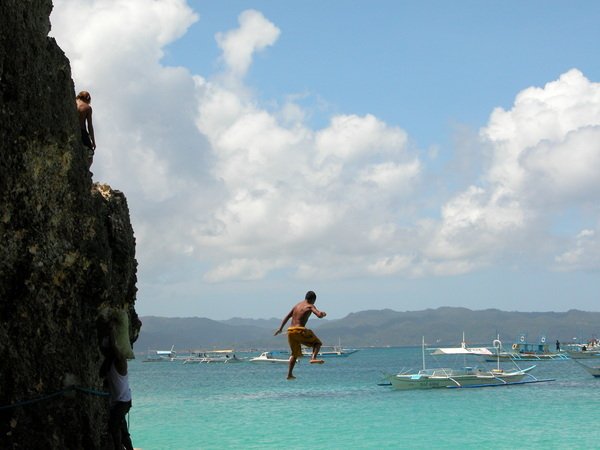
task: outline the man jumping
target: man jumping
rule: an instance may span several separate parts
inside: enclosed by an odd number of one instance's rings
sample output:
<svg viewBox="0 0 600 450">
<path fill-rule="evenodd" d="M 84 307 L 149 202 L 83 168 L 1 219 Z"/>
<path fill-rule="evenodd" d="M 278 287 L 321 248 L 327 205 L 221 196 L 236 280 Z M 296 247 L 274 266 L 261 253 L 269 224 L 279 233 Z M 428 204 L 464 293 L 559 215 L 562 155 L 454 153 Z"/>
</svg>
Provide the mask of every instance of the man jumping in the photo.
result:
<svg viewBox="0 0 600 450">
<path fill-rule="evenodd" d="M 288 380 L 296 379 L 293 375 L 293 369 L 298 358 L 302 356 L 302 351 L 301 344 L 312 348 L 312 354 L 310 363 L 316 363 L 321 364 L 325 361 L 317 359 L 317 355 L 323 343 L 310 329 L 304 328 L 312 312 L 318 317 L 322 318 L 326 316 L 326 313 L 317 309 L 314 305 L 316 298 L 316 294 L 312 291 L 308 291 L 304 300 L 296 304 L 284 318 L 279 328 L 274 334 L 275 336 L 281 333 L 283 328 L 290 318 L 292 319 L 291 324 L 287 331 L 288 337 L 288 342 L 292 353 L 289 361 Z"/>
</svg>

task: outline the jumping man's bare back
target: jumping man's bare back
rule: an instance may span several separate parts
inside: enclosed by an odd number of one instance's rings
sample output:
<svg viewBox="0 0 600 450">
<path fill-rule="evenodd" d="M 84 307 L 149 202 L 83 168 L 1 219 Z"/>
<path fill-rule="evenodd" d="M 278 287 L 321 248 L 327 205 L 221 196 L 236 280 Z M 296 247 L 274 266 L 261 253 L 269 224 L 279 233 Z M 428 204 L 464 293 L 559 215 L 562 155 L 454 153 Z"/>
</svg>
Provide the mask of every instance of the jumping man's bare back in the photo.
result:
<svg viewBox="0 0 600 450">
<path fill-rule="evenodd" d="M 306 299 L 296 304 L 291 310 L 285 318 L 284 318 L 280 327 L 275 333 L 276 336 L 281 333 L 283 328 L 289 319 L 291 318 L 291 322 L 290 326 L 294 327 L 297 326 L 305 326 L 311 314 L 314 313 L 317 317 L 322 318 L 326 316 L 326 313 L 317 309 L 313 304 L 309 303 Z"/>
<path fill-rule="evenodd" d="M 313 304 L 308 303 L 305 299 L 294 306 L 291 311 L 292 317 L 291 326 L 305 326 L 311 314 L 314 313 L 318 317 L 324 317 L 326 313 L 319 311 Z"/>
</svg>

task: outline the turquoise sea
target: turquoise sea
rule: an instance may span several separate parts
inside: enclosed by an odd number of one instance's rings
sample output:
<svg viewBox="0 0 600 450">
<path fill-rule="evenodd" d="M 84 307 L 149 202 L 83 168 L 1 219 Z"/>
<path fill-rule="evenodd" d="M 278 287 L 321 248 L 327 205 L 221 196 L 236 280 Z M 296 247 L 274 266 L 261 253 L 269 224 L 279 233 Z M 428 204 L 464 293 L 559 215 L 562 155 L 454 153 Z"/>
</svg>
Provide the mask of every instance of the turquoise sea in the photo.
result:
<svg viewBox="0 0 600 450">
<path fill-rule="evenodd" d="M 133 398 L 130 425 L 134 446 L 145 450 L 164 449 L 596 449 L 600 446 L 597 410 L 600 403 L 600 379 L 595 379 L 571 360 L 539 362 L 533 373 L 538 379 L 555 378 L 553 382 L 492 388 L 401 391 L 379 385 L 383 372 L 394 373 L 406 367 L 421 368 L 421 348 L 368 348 L 345 358 L 328 358 L 325 365 L 310 366 L 306 358 L 295 367 L 296 380 L 286 381 L 286 365 L 255 364 L 247 362 L 236 364 L 183 364 L 179 362 L 143 363 L 141 357 L 130 362 L 129 371 Z M 452 365 L 442 358 L 427 360 L 430 367 Z"/>
</svg>

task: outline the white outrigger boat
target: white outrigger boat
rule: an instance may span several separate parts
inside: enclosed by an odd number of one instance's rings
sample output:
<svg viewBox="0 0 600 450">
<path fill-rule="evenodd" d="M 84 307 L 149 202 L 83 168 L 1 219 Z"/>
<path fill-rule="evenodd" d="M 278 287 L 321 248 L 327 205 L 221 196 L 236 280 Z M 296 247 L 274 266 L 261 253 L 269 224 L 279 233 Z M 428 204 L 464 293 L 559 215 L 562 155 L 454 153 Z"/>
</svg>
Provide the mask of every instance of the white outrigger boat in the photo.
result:
<svg viewBox="0 0 600 450">
<path fill-rule="evenodd" d="M 393 388 L 402 390 L 415 389 L 450 388 L 466 388 L 502 386 L 547 381 L 552 380 L 539 380 L 529 373 L 536 365 L 521 370 L 515 363 L 516 368 L 512 370 L 505 370 L 500 367 L 499 360 L 496 368 L 491 370 L 474 367 L 463 367 L 459 369 L 447 368 L 434 368 L 426 369 L 425 364 L 425 344 L 423 339 L 422 347 L 423 357 L 423 368 L 417 372 L 403 371 L 394 375 L 385 376 Z M 488 348 L 470 348 L 465 345 L 464 338 L 461 347 L 453 348 L 436 348 L 432 355 L 474 355 L 481 356 L 487 354 L 493 354 Z M 494 340 L 494 347 L 499 348 L 501 344 L 499 340 Z"/>
<path fill-rule="evenodd" d="M 146 359 L 143 360 L 143 362 L 172 362 L 182 358 L 178 356 L 175 350 L 173 345 L 170 350 L 148 350 Z"/>
<path fill-rule="evenodd" d="M 184 359 L 183 363 L 186 364 L 209 363 L 238 363 L 244 361 L 235 355 L 234 350 L 214 350 L 212 351 L 193 351 L 191 356 Z"/>
<path fill-rule="evenodd" d="M 317 357 L 346 357 L 358 351 L 358 349 L 348 348 L 344 348 L 340 344 L 334 345 L 322 346 L 319 351 Z M 303 356 L 312 356 L 312 349 L 303 347 Z"/>
<path fill-rule="evenodd" d="M 262 353 L 258 356 L 250 359 L 249 361 L 255 363 L 260 363 L 283 364 L 289 364 L 289 357 L 285 359 L 281 358 L 277 358 L 274 356 L 274 352 L 267 351 Z"/>
</svg>

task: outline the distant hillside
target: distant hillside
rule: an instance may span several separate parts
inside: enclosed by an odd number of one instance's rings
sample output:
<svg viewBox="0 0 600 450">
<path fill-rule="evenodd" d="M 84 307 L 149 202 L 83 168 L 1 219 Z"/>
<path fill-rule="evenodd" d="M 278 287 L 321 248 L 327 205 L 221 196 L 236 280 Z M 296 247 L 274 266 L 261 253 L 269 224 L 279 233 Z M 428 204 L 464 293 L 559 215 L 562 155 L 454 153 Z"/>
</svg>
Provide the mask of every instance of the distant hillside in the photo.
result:
<svg viewBox="0 0 600 450">
<path fill-rule="evenodd" d="M 256 347 L 269 347 L 273 345 L 273 332 L 279 324 L 270 329 L 266 328 L 263 321 L 257 320 L 258 325 L 247 325 L 243 324 L 233 325 L 205 318 L 194 317 L 190 318 L 167 318 L 151 316 L 141 317 L 143 330 L 134 346 L 137 352 L 141 352 L 151 349 L 167 349 L 174 345 L 176 349 L 200 349 Z"/>
<path fill-rule="evenodd" d="M 508 312 L 492 309 L 475 311 L 464 308 L 442 307 L 442 308 L 408 312 L 399 312 L 391 310 L 372 310 L 353 313 L 340 320 L 319 321 L 314 318 L 309 321 L 309 327 L 318 328 L 318 335 L 325 344 L 341 343 L 346 346 L 401 346 L 418 345 L 423 335 L 429 345 L 453 345 L 459 342 L 464 331 L 469 343 L 489 344 L 499 334 L 501 340 L 508 344 L 512 343 L 520 333 L 527 333 L 530 341 L 537 341 L 540 336 L 545 336 L 548 342 L 553 342 L 557 339 L 564 343 L 573 341 L 573 337 L 584 339 L 600 336 L 600 313 L 575 310 L 560 313 L 552 312 Z M 149 316 L 141 318 L 143 325 L 139 340 L 135 345 L 137 353 L 148 349 L 169 348 L 173 345 L 178 349 L 231 347 L 237 349 L 260 348 L 278 349 L 287 347 L 285 336 L 273 337 L 273 331 L 280 325 L 280 319 L 246 319 L 236 318 L 223 321 L 216 321 L 205 318 L 165 318 Z"/>
<path fill-rule="evenodd" d="M 499 335 L 501 340 L 507 343 L 512 343 L 520 333 L 527 333 L 529 341 L 537 341 L 540 336 L 545 336 L 550 343 L 558 339 L 563 342 L 571 342 L 574 337 L 586 339 L 600 334 L 600 313 L 571 310 L 563 313 L 547 312 L 507 312 L 494 309 L 475 311 L 464 308 L 441 307 L 441 308 L 410 312 L 398 312 L 391 310 L 367 311 L 350 314 L 343 319 L 331 322 L 320 329 L 319 334 L 323 340 L 336 341 L 339 337 L 345 345 L 361 346 L 366 345 L 382 346 L 389 345 L 418 345 L 423 335 L 429 344 L 451 345 L 459 342 L 464 331 L 468 342 L 488 344 Z"/>
<path fill-rule="evenodd" d="M 282 319 L 273 318 L 267 319 L 251 319 L 235 317 L 234 318 L 218 321 L 221 323 L 232 326 L 253 326 L 261 328 L 276 329 L 280 324 Z"/>
<path fill-rule="evenodd" d="M 280 325 L 283 317 L 281 318 L 259 319 L 236 318 L 238 317 L 219 321 L 218 322 L 228 325 L 235 326 L 245 325 L 246 326 L 251 326 L 273 330 L 277 329 Z M 314 329 L 318 328 L 322 325 L 327 323 L 330 321 L 327 319 L 321 319 L 317 320 L 311 321 L 310 327 Z"/>
</svg>

